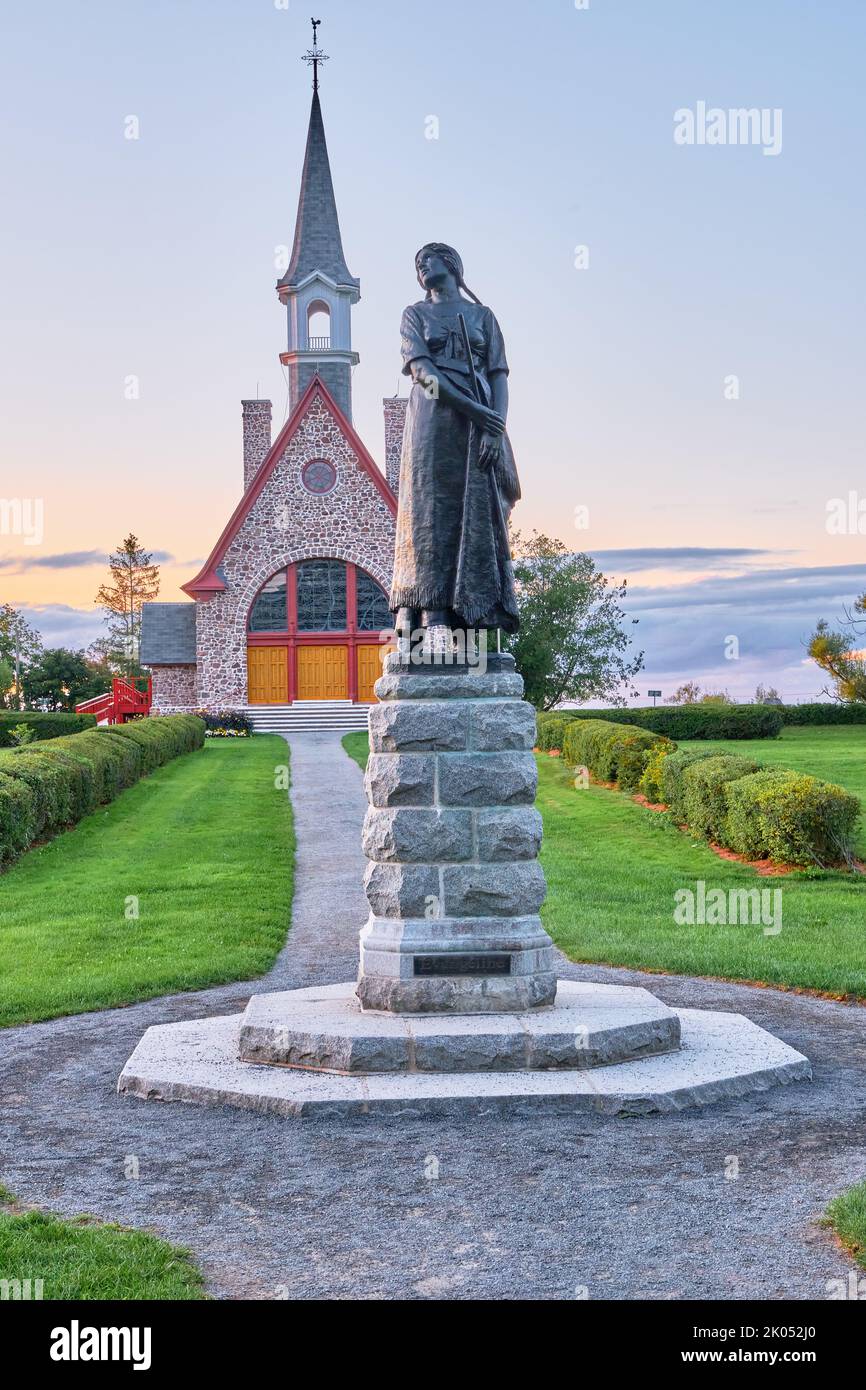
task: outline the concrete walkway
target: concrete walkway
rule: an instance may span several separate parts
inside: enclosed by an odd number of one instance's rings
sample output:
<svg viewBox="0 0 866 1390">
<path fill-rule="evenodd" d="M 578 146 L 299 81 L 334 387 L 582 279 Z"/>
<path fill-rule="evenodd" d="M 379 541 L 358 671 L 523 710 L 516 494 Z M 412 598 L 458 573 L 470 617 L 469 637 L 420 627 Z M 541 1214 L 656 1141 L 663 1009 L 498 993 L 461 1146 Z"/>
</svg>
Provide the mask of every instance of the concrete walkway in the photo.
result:
<svg viewBox="0 0 866 1390">
<path fill-rule="evenodd" d="M 823 1299 L 828 1280 L 844 1278 L 852 1265 L 816 1221 L 831 1196 L 866 1176 L 866 1010 L 763 989 L 562 963 L 563 977 L 645 984 L 669 1004 L 740 1011 L 811 1057 L 816 1080 L 700 1111 L 622 1119 L 570 1117 L 421 1120 L 288 1121 L 236 1111 L 137 1102 L 116 1096 L 117 1075 L 147 1025 L 241 1009 L 252 992 L 354 978 L 358 931 L 365 917 L 359 832 L 364 803 L 361 774 L 331 734 L 290 737 L 298 849 L 293 931 L 272 972 L 263 980 L 0 1032 L 0 1179 L 23 1199 L 63 1213 L 85 1212 L 151 1230 L 193 1250 L 216 1296 L 250 1298 L 352 1298 L 571 1299 L 584 1286 L 595 1299 Z M 740 1176 L 726 1178 L 734 1156 Z"/>
</svg>

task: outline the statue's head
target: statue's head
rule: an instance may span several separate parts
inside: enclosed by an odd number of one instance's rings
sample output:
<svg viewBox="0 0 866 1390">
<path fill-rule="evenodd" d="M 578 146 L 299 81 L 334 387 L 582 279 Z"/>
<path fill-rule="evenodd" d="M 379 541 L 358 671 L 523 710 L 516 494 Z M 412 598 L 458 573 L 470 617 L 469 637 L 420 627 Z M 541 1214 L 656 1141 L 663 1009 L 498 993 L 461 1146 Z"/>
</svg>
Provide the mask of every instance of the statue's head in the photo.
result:
<svg viewBox="0 0 866 1390">
<path fill-rule="evenodd" d="M 425 245 L 417 253 L 415 259 L 416 272 L 420 284 L 429 300 L 433 287 L 444 287 L 449 278 L 453 279 L 456 288 L 464 290 L 476 303 L 480 302 L 465 285 L 462 259 L 457 251 L 448 244 L 433 242 Z"/>
</svg>

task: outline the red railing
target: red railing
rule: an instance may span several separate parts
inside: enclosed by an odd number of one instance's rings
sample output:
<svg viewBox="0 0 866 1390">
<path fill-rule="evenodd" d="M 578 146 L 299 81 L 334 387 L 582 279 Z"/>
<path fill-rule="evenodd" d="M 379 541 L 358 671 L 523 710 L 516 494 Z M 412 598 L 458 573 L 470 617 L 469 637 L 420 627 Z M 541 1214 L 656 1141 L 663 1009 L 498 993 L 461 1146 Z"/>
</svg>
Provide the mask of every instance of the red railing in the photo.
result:
<svg viewBox="0 0 866 1390">
<path fill-rule="evenodd" d="M 76 712 L 90 713 L 95 715 L 98 723 L 105 722 L 112 724 L 123 723 L 132 718 L 148 714 L 151 706 L 152 694 L 152 685 L 151 678 L 146 678 L 146 686 L 143 690 L 123 678 L 115 677 L 112 682 L 112 690 L 75 705 Z"/>
</svg>

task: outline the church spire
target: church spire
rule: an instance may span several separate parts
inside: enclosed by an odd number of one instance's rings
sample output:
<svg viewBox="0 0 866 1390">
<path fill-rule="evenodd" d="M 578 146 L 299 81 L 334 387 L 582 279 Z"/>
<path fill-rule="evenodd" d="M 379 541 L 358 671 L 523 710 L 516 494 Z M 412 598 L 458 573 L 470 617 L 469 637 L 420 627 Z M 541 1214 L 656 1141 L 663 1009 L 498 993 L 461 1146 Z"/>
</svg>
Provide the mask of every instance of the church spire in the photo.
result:
<svg viewBox="0 0 866 1390">
<path fill-rule="evenodd" d="M 351 420 L 351 374 L 359 359 L 351 344 L 351 308 L 360 298 L 360 281 L 349 272 L 344 256 L 318 91 L 320 65 L 327 59 L 317 45 L 318 20 L 313 20 L 313 47 L 304 57 L 313 66 L 313 94 L 292 254 L 286 272 L 277 283 L 278 296 L 287 309 L 288 344 L 280 359 L 287 370 L 290 404 L 294 410 L 314 376 L 322 378 L 343 413 Z"/>
<path fill-rule="evenodd" d="M 318 48 L 316 30 L 321 21 L 314 20 L 313 48 L 304 55 L 304 60 L 313 66 L 313 94 L 291 260 L 287 270 L 278 283 L 278 289 L 297 285 L 312 272 L 322 272 L 337 284 L 359 287 L 359 280 L 351 274 L 345 262 L 318 90 L 318 66 L 328 57 Z"/>
</svg>

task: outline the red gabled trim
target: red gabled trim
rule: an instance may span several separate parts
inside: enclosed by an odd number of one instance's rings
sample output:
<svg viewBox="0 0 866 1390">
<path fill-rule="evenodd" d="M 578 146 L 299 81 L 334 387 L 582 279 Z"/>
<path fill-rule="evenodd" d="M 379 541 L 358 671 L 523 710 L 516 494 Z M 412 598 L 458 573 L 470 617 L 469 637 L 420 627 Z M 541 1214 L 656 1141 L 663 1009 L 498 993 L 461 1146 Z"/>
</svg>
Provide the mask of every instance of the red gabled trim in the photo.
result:
<svg viewBox="0 0 866 1390">
<path fill-rule="evenodd" d="M 315 376 L 290 417 L 276 438 L 250 486 L 245 492 L 204 566 L 195 578 L 180 587 L 193 598 L 204 597 L 223 590 L 225 586 L 216 571 L 228 548 L 298 429 L 314 398 L 318 393 L 356 455 L 362 471 L 367 474 L 393 516 L 397 513 L 397 499 L 363 443 L 320 377 Z"/>
</svg>

